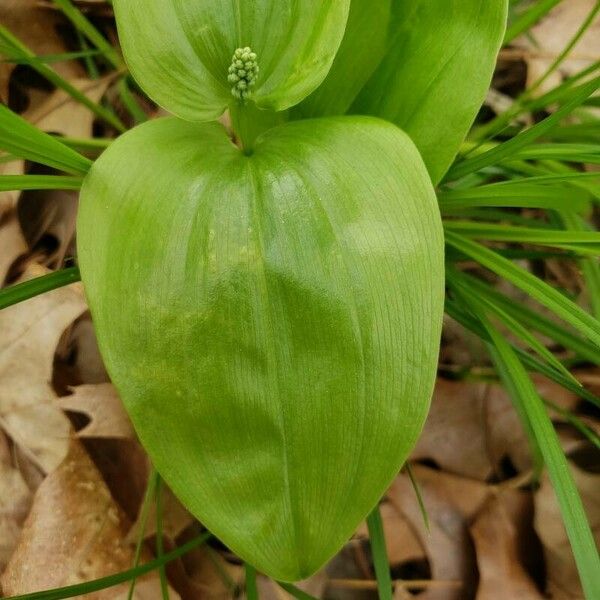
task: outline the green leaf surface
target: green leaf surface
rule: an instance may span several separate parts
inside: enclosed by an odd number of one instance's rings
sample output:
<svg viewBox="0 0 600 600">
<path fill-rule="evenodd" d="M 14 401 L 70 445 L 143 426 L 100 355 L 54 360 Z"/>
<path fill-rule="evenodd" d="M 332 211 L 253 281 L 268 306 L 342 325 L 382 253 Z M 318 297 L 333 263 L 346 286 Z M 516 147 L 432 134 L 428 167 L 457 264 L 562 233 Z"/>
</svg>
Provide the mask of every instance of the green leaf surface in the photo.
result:
<svg viewBox="0 0 600 600">
<path fill-rule="evenodd" d="M 340 117 L 287 123 L 258 136 L 251 157 L 234 147 L 219 124 L 190 124 L 172 118 L 149 122 L 120 137 L 93 166 L 84 184 L 77 232 L 80 266 L 104 359 L 142 440 L 160 474 L 193 514 L 246 561 L 277 580 L 292 581 L 307 577 L 334 555 L 375 505 L 415 444 L 427 413 L 435 375 L 444 297 L 443 233 L 435 196 L 422 159 L 409 138 L 393 125 L 368 117 Z"/>
<path fill-rule="evenodd" d="M 412 2 L 394 2 L 391 32 L 387 54 L 353 105 L 351 112 L 379 116 L 395 123 L 410 135 L 423 156 L 434 183 L 439 182 L 453 161 L 483 102 L 489 86 L 505 30 L 508 0 L 416 0 Z"/>
<path fill-rule="evenodd" d="M 351 0 L 324 2 L 320 0 L 256 0 L 252 2 L 225 2 L 217 0 L 115 0 L 114 4 L 120 39 L 126 61 L 135 79 L 152 99 L 177 116 L 192 121 L 207 121 L 218 117 L 233 100 L 228 74 L 236 48 L 250 47 L 256 55 L 260 70 L 251 96 L 260 108 L 284 110 L 298 103 L 315 89 L 327 75 L 343 37 Z"/>
<path fill-rule="evenodd" d="M 329 73 L 321 85 L 291 112 L 294 118 L 305 118 L 345 114 L 386 54 L 388 43 L 388 29 L 390 25 L 392 0 L 352 0 L 345 33 L 340 47 Z"/>
</svg>

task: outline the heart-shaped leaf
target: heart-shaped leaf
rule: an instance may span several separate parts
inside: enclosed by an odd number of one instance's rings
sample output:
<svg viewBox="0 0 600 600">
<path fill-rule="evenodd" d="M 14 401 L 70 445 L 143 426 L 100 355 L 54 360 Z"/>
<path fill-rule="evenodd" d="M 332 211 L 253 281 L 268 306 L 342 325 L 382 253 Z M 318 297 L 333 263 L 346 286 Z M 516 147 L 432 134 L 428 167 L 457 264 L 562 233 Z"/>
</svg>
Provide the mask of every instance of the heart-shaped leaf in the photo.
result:
<svg viewBox="0 0 600 600">
<path fill-rule="evenodd" d="M 329 70 L 343 36 L 351 0 L 325 2 L 318 0 L 260 0 L 227 2 L 216 0 L 114 0 L 120 40 L 128 66 L 141 87 L 161 106 L 180 117 L 192 121 L 205 121 L 217 118 L 233 99 L 232 90 L 240 80 L 260 108 L 283 110 L 298 103 L 319 85 Z M 234 73 L 228 70 L 242 59 Z M 231 81 L 232 75 L 239 76 L 239 80 Z M 237 48 L 243 51 L 234 57 Z"/>
<path fill-rule="evenodd" d="M 443 234 L 436 199 L 422 160 L 409 138 L 393 125 L 370 117 L 342 117 L 289 123 L 269 130 L 257 139 L 250 157 L 233 146 L 220 124 L 191 124 L 172 118 L 150 122 L 120 137 L 93 166 L 84 183 L 78 229 L 80 266 L 103 356 L 139 435 L 159 471 L 188 509 L 241 557 L 275 579 L 294 581 L 312 574 L 338 550 L 379 499 L 416 442 L 427 413 L 435 374 L 444 296 Z"/>
</svg>

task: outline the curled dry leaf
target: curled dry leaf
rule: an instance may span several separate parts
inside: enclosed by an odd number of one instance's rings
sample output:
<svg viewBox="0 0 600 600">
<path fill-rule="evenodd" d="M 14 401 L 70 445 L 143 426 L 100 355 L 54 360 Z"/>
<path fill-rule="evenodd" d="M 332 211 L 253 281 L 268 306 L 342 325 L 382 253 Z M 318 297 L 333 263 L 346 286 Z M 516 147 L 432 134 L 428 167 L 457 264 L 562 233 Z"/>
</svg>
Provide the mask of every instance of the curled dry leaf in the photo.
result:
<svg viewBox="0 0 600 600">
<path fill-rule="evenodd" d="M 482 383 L 438 379 L 433 397 L 432 406 L 423 432 L 411 456 L 412 460 L 430 459 L 442 468 L 453 473 L 483 481 L 500 472 L 500 466 L 503 459 L 508 456 L 519 471 L 530 468 L 531 460 L 526 438 L 519 419 L 507 395 L 500 387 Z"/>
<path fill-rule="evenodd" d="M 526 600 L 544 600 L 542 595 L 521 563 L 520 550 L 523 536 L 531 532 L 522 530 L 529 517 L 531 500 L 529 494 L 517 491 L 509 491 L 492 496 L 485 504 L 470 527 L 470 531 L 474 542 L 480 578 L 476 600 L 496 600 L 500 598 Z"/>
<path fill-rule="evenodd" d="M 22 523 L 27 515 L 31 504 L 31 492 L 18 469 L 13 463 L 7 438 L 0 430 L 0 574 L 3 571 L 17 544 L 20 535 Z"/>
<path fill-rule="evenodd" d="M 82 385 L 72 388 L 73 393 L 59 399 L 58 404 L 63 410 L 81 413 L 85 414 L 91 421 L 77 433 L 77 437 L 89 438 L 96 437 L 133 439 L 135 435 L 130 420 L 114 387 L 108 384 Z"/>
<path fill-rule="evenodd" d="M 14 35 L 26 43 L 29 48 L 37 55 L 45 55 L 60 54 L 67 51 L 64 40 L 60 36 L 58 32 L 58 25 L 65 22 L 62 14 L 42 7 L 39 0 L 3 0 L 0 4 L 0 23 L 4 26 Z M 0 99 L 7 104 L 10 77 L 15 68 L 14 64 L 0 61 Z M 53 68 L 63 76 L 71 78 L 84 75 L 84 71 L 81 65 L 75 61 L 53 63 Z"/>
<path fill-rule="evenodd" d="M 548 477 L 546 473 L 542 478 L 540 487 L 535 496 L 535 529 L 542 543 L 546 562 L 547 580 L 547 594 L 551 596 L 553 600 L 583 600 L 584 596 L 580 585 L 576 567 L 554 492 Z M 600 543 L 600 502 L 597 494 L 600 489 L 600 475 L 582 470 L 570 462 L 570 467 L 583 502 L 589 522 L 596 539 L 596 544 Z"/>
<path fill-rule="evenodd" d="M 418 597 L 422 600 L 461 600 L 472 596 L 476 588 L 475 573 L 476 573 L 475 558 L 468 529 L 468 525 L 487 498 L 490 492 L 487 486 L 479 482 L 455 476 L 423 467 L 415 466 L 413 472 L 421 490 L 430 522 L 430 532 L 426 528 L 409 477 L 402 475 L 395 480 L 388 493 L 388 499 L 407 519 L 419 538 L 429 560 L 432 578 L 436 585 L 427 589 Z"/>
<path fill-rule="evenodd" d="M 0 427 L 24 453 L 31 460 L 45 473 L 49 473 L 58 466 L 66 455 L 70 433 L 70 423 L 56 402 L 56 396 L 51 386 L 54 351 L 64 329 L 87 308 L 79 286 L 75 285 L 53 291 L 0 311 L 0 383 Z M 29 266 L 23 279 L 28 279 L 45 274 L 46 270 L 38 266 Z"/>
<path fill-rule="evenodd" d="M 100 474 L 79 442 L 72 440 L 67 458 L 54 472 L 47 477 L 36 492 L 31 511 L 25 523 L 21 540 L 1 579 L 2 589 L 7 594 L 20 594 L 83 582 L 125 570 L 133 565 L 134 548 L 125 539 L 128 523 L 113 499 Z M 155 573 L 140 579 L 136 591 L 137 600 L 157 600 L 161 598 L 158 577 Z M 127 598 L 128 584 L 86 595 L 90 600 L 111 600 Z M 175 600 L 180 597 L 171 590 L 171 598 Z"/>
</svg>

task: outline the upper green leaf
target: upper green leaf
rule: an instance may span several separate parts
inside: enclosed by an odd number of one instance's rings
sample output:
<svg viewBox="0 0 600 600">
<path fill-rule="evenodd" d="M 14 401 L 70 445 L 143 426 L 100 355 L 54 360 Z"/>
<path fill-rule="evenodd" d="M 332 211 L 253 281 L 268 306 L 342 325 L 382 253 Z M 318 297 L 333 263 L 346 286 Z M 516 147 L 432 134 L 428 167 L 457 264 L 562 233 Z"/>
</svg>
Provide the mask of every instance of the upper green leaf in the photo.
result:
<svg viewBox="0 0 600 600">
<path fill-rule="evenodd" d="M 103 356 L 143 443 L 160 473 L 188 508 L 243 559 L 274 578 L 290 581 L 307 577 L 334 555 L 375 505 L 414 445 L 426 416 L 436 370 L 444 291 L 443 234 L 435 196 L 422 160 L 409 138 L 393 125 L 369 117 L 340 117 L 284 124 L 258 137 L 250 157 L 231 144 L 220 124 L 189 124 L 173 118 L 149 122 L 120 137 L 93 166 L 83 186 L 78 232 L 80 266 Z"/>
<path fill-rule="evenodd" d="M 235 50 L 246 49 L 257 57 L 251 61 L 258 69 L 253 76 L 252 97 L 260 108 L 283 110 L 297 104 L 320 84 L 330 68 L 343 36 L 351 0 L 324 2 L 320 0 L 255 0 L 249 2 L 209 0 L 114 0 L 120 39 L 128 66 L 141 87 L 159 104 L 181 118 L 194 121 L 206 121 L 218 117 L 233 99 L 230 67 L 235 66 Z M 237 72 L 247 70 L 243 60 Z"/>
<path fill-rule="evenodd" d="M 352 0 L 347 31 L 331 71 L 321 86 L 293 112 L 298 117 L 348 113 L 375 115 L 395 123 L 410 135 L 423 157 L 434 183 L 438 183 L 454 159 L 485 98 L 505 30 L 508 0 L 434 0 L 392 1 L 390 18 L 390 0 Z"/>
<path fill-rule="evenodd" d="M 392 0 L 352 0 L 345 34 L 333 64 L 326 78 L 320 86 L 294 110 L 294 117 L 304 118 L 345 114 L 360 91 L 384 57 L 387 49 L 388 28 L 390 24 Z"/>
</svg>

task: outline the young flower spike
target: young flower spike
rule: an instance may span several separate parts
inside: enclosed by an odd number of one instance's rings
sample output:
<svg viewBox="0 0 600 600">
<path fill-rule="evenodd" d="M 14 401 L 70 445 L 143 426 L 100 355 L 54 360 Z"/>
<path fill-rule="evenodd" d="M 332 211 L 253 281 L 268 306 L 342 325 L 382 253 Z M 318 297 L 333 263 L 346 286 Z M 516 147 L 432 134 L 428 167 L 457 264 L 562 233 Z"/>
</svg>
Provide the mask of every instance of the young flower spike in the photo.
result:
<svg viewBox="0 0 600 600">
<path fill-rule="evenodd" d="M 239 100 L 245 100 L 249 97 L 252 88 L 255 84 L 258 76 L 259 70 L 257 62 L 257 55 L 252 51 L 250 47 L 245 47 L 236 49 L 232 58 L 232 63 L 228 70 L 228 80 L 232 85 L 231 92 L 234 97 Z"/>
</svg>

